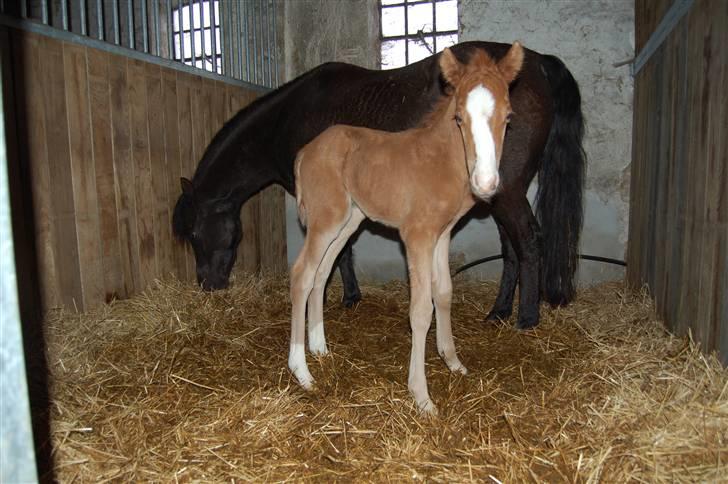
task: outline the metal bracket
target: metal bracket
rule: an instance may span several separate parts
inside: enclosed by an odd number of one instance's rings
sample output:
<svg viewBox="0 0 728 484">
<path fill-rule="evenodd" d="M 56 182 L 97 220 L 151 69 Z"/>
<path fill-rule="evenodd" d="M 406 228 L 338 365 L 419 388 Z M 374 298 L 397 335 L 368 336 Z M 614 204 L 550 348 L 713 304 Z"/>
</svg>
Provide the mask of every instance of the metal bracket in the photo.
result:
<svg viewBox="0 0 728 484">
<path fill-rule="evenodd" d="M 632 77 L 636 76 L 641 69 L 660 46 L 685 14 L 689 11 L 695 0 L 676 0 L 665 14 L 660 22 L 642 49 L 636 57 L 631 67 Z"/>
</svg>

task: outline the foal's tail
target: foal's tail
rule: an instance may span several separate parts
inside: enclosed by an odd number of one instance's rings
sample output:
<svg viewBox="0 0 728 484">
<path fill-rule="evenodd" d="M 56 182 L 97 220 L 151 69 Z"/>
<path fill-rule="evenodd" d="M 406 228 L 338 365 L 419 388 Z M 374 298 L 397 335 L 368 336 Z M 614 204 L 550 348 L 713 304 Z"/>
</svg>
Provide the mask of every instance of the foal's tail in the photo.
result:
<svg viewBox="0 0 728 484">
<path fill-rule="evenodd" d="M 297 206 L 298 216 L 301 224 L 305 229 L 306 225 L 306 213 L 303 201 L 303 195 L 300 180 L 300 169 L 304 156 L 304 151 L 303 149 L 299 151 L 294 162 L 295 184 L 295 190 Z"/>
<path fill-rule="evenodd" d="M 572 75 L 560 59 L 544 54 L 542 61 L 543 69 L 551 87 L 554 105 L 554 117 L 539 173 L 536 212 L 542 231 L 542 259 L 541 286 L 544 299 L 554 306 L 567 304 L 575 298 L 575 273 L 577 268 L 579 242 L 583 221 L 583 196 L 586 165 L 586 155 L 582 145 L 584 126 L 579 87 Z"/>
</svg>

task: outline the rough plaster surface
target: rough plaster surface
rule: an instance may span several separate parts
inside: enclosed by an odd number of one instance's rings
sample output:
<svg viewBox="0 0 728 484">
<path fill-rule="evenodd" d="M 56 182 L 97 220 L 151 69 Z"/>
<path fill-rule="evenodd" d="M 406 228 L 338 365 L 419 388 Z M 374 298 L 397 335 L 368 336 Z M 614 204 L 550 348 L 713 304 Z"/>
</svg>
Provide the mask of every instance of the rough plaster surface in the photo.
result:
<svg viewBox="0 0 728 484">
<path fill-rule="evenodd" d="M 630 0 L 538 0 L 460 0 L 459 11 L 461 33 L 460 40 L 490 40 L 504 42 L 519 40 L 527 47 L 540 52 L 557 55 L 564 61 L 580 85 L 586 124 L 585 149 L 588 157 L 587 188 L 585 199 L 585 222 L 581 248 L 584 253 L 624 259 L 628 224 L 629 168 L 631 149 L 633 81 L 627 65 L 616 68 L 612 65 L 634 56 L 634 3 Z M 622 277 L 623 270 L 597 263 L 585 262 L 581 264 L 580 279 L 583 283 Z M 495 226 L 488 224 L 487 231 L 492 232 Z M 465 251 L 469 260 L 471 251 Z"/>
<path fill-rule="evenodd" d="M 585 203 L 585 223 L 581 249 L 583 253 L 623 259 L 628 225 L 629 163 L 631 156 L 632 80 L 627 66 L 614 69 L 613 64 L 634 56 L 634 3 L 628 0 L 604 1 L 460 0 L 461 40 L 522 41 L 526 46 L 538 51 L 558 55 L 570 69 L 580 84 L 587 127 L 585 146 L 589 162 Z M 324 0 L 287 0 L 286 5 L 286 71 L 288 80 L 325 61 L 339 60 L 369 67 L 378 67 L 378 15 L 375 0 L 330 1 Z M 393 278 L 406 279 L 406 267 L 400 243 L 395 238 L 365 229 L 359 233 L 354 247 L 357 273 L 362 279 L 385 280 Z M 475 259 L 500 253 L 500 244 L 494 223 L 480 208 L 454 236 L 451 247 L 451 265 L 456 266 Z M 579 281 L 586 284 L 623 277 L 623 268 L 591 262 L 581 262 Z M 296 218 L 295 201 L 287 196 L 288 257 L 291 264 L 302 246 L 303 235 Z M 468 270 L 464 276 L 499 279 L 502 264 L 497 261 Z M 536 191 L 532 186 L 530 200 Z"/>
</svg>

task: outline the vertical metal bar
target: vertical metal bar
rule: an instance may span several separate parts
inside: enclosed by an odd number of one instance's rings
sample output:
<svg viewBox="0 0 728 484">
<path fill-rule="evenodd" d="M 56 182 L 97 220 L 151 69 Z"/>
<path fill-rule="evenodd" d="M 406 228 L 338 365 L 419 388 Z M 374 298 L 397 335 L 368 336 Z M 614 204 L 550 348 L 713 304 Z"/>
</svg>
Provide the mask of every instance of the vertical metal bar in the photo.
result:
<svg viewBox="0 0 728 484">
<path fill-rule="evenodd" d="M 409 50 L 408 46 L 409 42 L 408 37 L 409 33 L 408 32 L 408 6 L 404 4 L 404 11 L 405 29 L 404 34 L 405 32 L 405 40 L 404 38 L 405 46 L 405 65 L 409 65 Z"/>
<path fill-rule="evenodd" d="M 220 16 L 220 27 L 221 59 L 222 75 L 230 75 L 229 50 L 228 43 L 230 20 L 229 9 L 225 6 L 230 4 L 226 0 L 222 0 Z"/>
<path fill-rule="evenodd" d="M 266 64 L 266 85 L 271 88 L 272 84 L 271 59 L 271 50 L 270 13 L 270 0 L 265 0 L 265 13 L 264 18 L 266 34 L 266 58 L 265 56 Z"/>
<path fill-rule="evenodd" d="M 166 0 L 166 14 L 167 30 L 168 52 L 168 59 L 175 59 L 174 47 L 173 38 L 173 29 L 174 21 L 171 8 L 170 0 Z"/>
<path fill-rule="evenodd" d="M 120 20 L 118 0 L 112 0 L 113 17 L 114 37 L 115 44 L 120 45 L 121 42 L 120 37 L 120 31 L 121 27 L 120 24 Z"/>
<path fill-rule="evenodd" d="M 273 66 L 274 68 L 274 83 L 273 87 L 278 87 L 279 83 L 279 66 L 277 36 L 277 23 L 276 6 L 277 0 L 273 0 L 272 6 L 273 14 L 272 12 L 273 20 L 273 38 L 274 60 Z"/>
<path fill-rule="evenodd" d="M 27 18 L 27 0 L 21 0 L 21 17 L 23 18 Z"/>
<path fill-rule="evenodd" d="M 41 0 L 41 9 L 42 23 L 46 25 L 49 23 L 48 0 Z"/>
<path fill-rule="evenodd" d="M 206 58 L 205 34 L 205 24 L 204 7 L 203 2 L 204 1 L 200 0 L 199 7 L 200 18 L 200 22 L 201 52 L 202 64 L 201 68 L 207 71 L 205 58 Z"/>
<path fill-rule="evenodd" d="M 63 30 L 67 31 L 69 30 L 68 15 L 68 5 L 67 0 L 61 0 L 61 16 L 62 26 Z"/>
<path fill-rule="evenodd" d="M 105 39 L 104 22 L 104 11 L 103 7 L 102 0 L 96 0 L 96 12 L 98 33 L 98 39 L 103 40 Z"/>
<path fill-rule="evenodd" d="M 248 40 L 248 6 L 247 2 L 242 4 L 238 4 L 238 62 L 240 65 L 240 79 L 243 79 L 243 41 L 245 41 L 245 80 L 250 82 L 250 52 L 247 46 L 251 43 Z"/>
<path fill-rule="evenodd" d="M 252 14 L 253 14 L 252 21 L 252 33 L 253 49 L 252 47 L 253 58 L 252 67 L 253 65 L 252 74 L 252 79 L 253 83 L 258 84 L 257 80 L 258 48 L 258 41 L 257 32 L 258 22 L 254 4 Z"/>
<path fill-rule="evenodd" d="M 148 54 L 149 51 L 148 25 L 147 12 L 147 0 L 141 0 L 142 34 L 142 41 L 143 51 Z"/>
<path fill-rule="evenodd" d="M 153 0 L 152 5 L 153 10 L 154 28 L 155 50 L 157 56 L 160 56 L 160 34 L 159 11 L 159 0 Z"/>
<path fill-rule="evenodd" d="M 192 66 L 196 68 L 196 47 L 194 27 L 194 0 L 189 0 L 188 5 L 188 15 L 190 26 L 190 46 L 191 50 Z"/>
<path fill-rule="evenodd" d="M 224 10 L 227 10 L 227 14 L 222 16 L 222 21 L 225 26 L 225 28 L 221 35 L 221 39 L 223 43 L 223 54 L 225 62 L 224 65 L 224 74 L 234 78 L 233 63 L 233 58 L 234 60 L 232 45 L 232 41 L 234 33 L 233 11 L 231 2 L 224 0 L 223 6 Z"/>
<path fill-rule="evenodd" d="M 433 45 L 433 54 L 438 52 L 437 51 L 437 46 L 436 23 L 436 2 L 433 0 L 432 5 L 432 23 Z"/>
<path fill-rule="evenodd" d="M 133 2 L 127 0 L 128 26 L 128 30 L 129 30 L 128 34 L 129 46 L 131 49 L 135 49 L 135 42 L 134 21 L 134 17 Z"/>
<path fill-rule="evenodd" d="M 80 27 L 81 35 L 85 36 L 88 35 L 87 26 L 87 13 L 86 8 L 87 10 L 86 0 L 79 0 L 80 20 Z"/>
<path fill-rule="evenodd" d="M 264 12 L 263 8 L 264 4 L 264 0 L 258 0 L 258 13 L 259 35 L 259 67 L 260 67 L 258 76 L 260 85 L 265 85 L 265 40 L 264 17 Z"/>
<path fill-rule="evenodd" d="M 216 36 L 219 29 L 218 26 L 218 22 L 215 20 L 220 17 L 216 14 L 218 10 L 218 0 L 211 0 L 210 9 L 211 40 L 211 44 L 213 65 L 213 72 L 218 73 L 217 41 Z"/>
<path fill-rule="evenodd" d="M 180 0 L 177 7 L 178 19 L 178 33 L 180 41 L 179 43 L 180 47 L 180 59 L 182 63 L 185 63 L 184 35 L 183 12 L 184 7 L 181 0 Z"/>
</svg>

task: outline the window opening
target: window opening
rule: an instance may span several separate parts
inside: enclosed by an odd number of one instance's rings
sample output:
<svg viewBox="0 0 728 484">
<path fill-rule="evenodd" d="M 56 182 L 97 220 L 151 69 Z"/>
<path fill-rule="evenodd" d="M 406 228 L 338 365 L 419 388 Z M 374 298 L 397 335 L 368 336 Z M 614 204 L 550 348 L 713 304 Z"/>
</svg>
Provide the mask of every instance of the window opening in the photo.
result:
<svg viewBox="0 0 728 484">
<path fill-rule="evenodd" d="M 222 74 L 222 51 L 220 31 L 219 0 L 198 0 L 177 8 L 172 12 L 174 44 L 174 59 L 205 70 Z"/>
<path fill-rule="evenodd" d="M 380 0 L 381 50 L 381 69 L 389 69 L 399 67 L 416 62 L 458 42 L 458 23 L 457 0 Z"/>
</svg>

